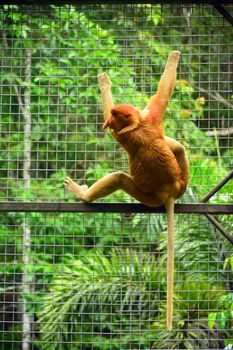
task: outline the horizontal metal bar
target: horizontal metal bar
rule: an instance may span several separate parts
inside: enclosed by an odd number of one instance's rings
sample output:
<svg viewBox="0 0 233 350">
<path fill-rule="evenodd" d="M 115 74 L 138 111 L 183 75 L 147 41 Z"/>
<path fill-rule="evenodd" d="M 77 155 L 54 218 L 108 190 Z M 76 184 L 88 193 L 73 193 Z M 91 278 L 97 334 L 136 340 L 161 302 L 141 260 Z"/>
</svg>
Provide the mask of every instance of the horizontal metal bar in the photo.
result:
<svg viewBox="0 0 233 350">
<path fill-rule="evenodd" d="M 158 207 L 156 208 L 148 207 L 142 204 L 132 203 L 96 203 L 64 202 L 0 202 L 0 212 L 62 212 L 97 213 L 166 213 L 164 206 Z M 180 214 L 197 214 L 201 213 L 220 214 L 233 214 L 233 204 L 207 204 L 203 203 L 197 204 L 178 204 L 178 202 L 175 206 L 175 213 Z"/>
<path fill-rule="evenodd" d="M 212 4 L 214 0 L 176 0 L 176 2 L 173 1 L 175 0 L 40 0 L 39 5 L 46 5 L 50 4 L 57 5 L 72 4 L 76 5 L 91 4 L 171 4 L 175 6 L 181 4 Z M 0 5 L 3 4 L 8 4 L 8 5 L 12 4 L 25 5 L 25 4 L 29 5 L 38 4 L 38 1 L 32 0 L 1 0 Z M 232 4 L 233 0 L 222 0 L 221 3 L 224 4 Z"/>
</svg>

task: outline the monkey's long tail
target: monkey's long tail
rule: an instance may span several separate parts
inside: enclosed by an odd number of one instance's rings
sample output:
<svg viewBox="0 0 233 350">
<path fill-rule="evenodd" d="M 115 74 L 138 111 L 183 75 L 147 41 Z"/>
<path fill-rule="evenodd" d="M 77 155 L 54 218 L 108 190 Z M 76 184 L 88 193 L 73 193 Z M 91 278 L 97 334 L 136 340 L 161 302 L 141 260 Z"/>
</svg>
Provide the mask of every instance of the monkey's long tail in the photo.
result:
<svg viewBox="0 0 233 350">
<path fill-rule="evenodd" d="M 172 330 L 172 326 L 173 306 L 173 300 L 174 278 L 174 202 L 175 202 L 173 198 L 169 198 L 165 205 L 167 213 L 168 235 L 168 250 L 167 271 L 167 328 L 170 332 Z"/>
</svg>

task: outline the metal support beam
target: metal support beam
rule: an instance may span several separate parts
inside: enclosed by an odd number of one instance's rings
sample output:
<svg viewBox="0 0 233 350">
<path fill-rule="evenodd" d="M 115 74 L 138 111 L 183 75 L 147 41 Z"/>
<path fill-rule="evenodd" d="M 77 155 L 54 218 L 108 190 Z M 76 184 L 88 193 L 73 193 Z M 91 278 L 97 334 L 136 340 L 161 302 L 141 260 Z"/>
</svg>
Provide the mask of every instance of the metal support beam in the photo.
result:
<svg viewBox="0 0 233 350">
<path fill-rule="evenodd" d="M 174 0 L 40 0 L 39 4 L 42 5 L 60 5 L 71 4 L 75 5 L 92 4 L 126 4 L 124 5 L 131 4 L 171 4 L 175 6 L 177 5 L 198 4 L 212 4 L 218 1 L 208 0 L 176 0 L 174 3 Z M 39 3 L 34 0 L 0 0 L 0 6 L 1 4 L 5 4 L 9 5 L 11 4 L 26 5 L 32 5 L 36 3 L 38 4 Z M 226 4 L 232 4 L 233 2 L 232 0 L 222 0 L 221 3 Z"/>
<path fill-rule="evenodd" d="M 0 212 L 51 212 L 58 213 L 56 212 L 90 213 L 167 213 L 164 206 L 154 208 L 146 206 L 142 204 L 134 203 L 96 203 L 68 202 L 0 202 Z M 181 204 L 175 203 L 175 214 L 202 214 L 206 213 L 213 214 L 233 214 L 233 204 L 223 204 L 207 204 L 203 203 L 193 204 Z"/>
<path fill-rule="evenodd" d="M 233 171 L 231 171 L 226 177 L 209 192 L 199 203 L 200 204 L 206 203 L 212 196 L 216 193 L 229 181 L 233 178 Z M 204 214 L 207 218 L 219 231 L 233 246 L 233 238 L 221 225 L 210 213 L 205 212 Z"/>
<path fill-rule="evenodd" d="M 216 193 L 229 181 L 232 179 L 233 179 L 233 171 L 232 171 L 218 184 L 208 193 L 206 195 L 203 199 L 201 199 L 200 203 L 205 203 Z"/>
<path fill-rule="evenodd" d="M 214 0 L 212 3 L 213 6 L 217 9 L 219 13 L 221 13 L 226 20 L 233 26 L 233 18 L 231 14 L 222 6 L 223 1 Z"/>
<path fill-rule="evenodd" d="M 224 229 L 223 228 L 220 224 L 211 214 L 206 213 L 204 214 L 208 219 L 219 231 L 233 246 L 233 237 Z"/>
</svg>

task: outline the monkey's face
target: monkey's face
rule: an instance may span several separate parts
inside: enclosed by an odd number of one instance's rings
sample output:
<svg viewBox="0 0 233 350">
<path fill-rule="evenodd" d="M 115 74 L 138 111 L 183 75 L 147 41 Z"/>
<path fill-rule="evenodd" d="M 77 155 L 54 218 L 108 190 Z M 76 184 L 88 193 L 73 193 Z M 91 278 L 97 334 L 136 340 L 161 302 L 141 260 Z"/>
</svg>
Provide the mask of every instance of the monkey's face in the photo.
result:
<svg viewBox="0 0 233 350">
<path fill-rule="evenodd" d="M 140 117 L 140 113 L 137 109 L 130 105 L 124 104 L 113 107 L 111 111 L 111 115 L 105 122 L 103 126 L 103 130 L 104 129 L 108 127 L 113 130 L 117 133 L 121 133 L 121 130 L 125 129 L 127 127 L 128 132 L 131 128 L 129 127 L 132 126 L 132 130 L 138 125 Z"/>
</svg>

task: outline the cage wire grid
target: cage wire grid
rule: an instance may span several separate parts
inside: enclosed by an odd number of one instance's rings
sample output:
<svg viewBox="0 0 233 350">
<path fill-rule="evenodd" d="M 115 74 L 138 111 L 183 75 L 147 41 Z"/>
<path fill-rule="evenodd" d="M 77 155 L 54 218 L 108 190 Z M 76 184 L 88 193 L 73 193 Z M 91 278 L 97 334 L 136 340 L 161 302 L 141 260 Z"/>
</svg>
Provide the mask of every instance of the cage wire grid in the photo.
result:
<svg viewBox="0 0 233 350">
<path fill-rule="evenodd" d="M 176 87 L 164 120 L 165 134 L 181 141 L 187 149 L 191 170 L 190 184 L 180 203 L 196 203 L 232 170 L 233 119 L 232 112 L 232 27 L 211 4 L 119 4 L 15 5 L 0 5 L 1 30 L 0 143 L 0 201 L 13 205 L 15 201 L 48 202 L 73 202 L 72 196 L 64 191 L 63 180 L 68 175 L 81 183 L 91 183 L 114 170 L 128 171 L 127 156 L 109 133 L 102 131 L 103 119 L 97 75 L 105 70 L 113 81 L 113 94 L 116 103 L 131 103 L 142 109 L 155 91 L 170 50 L 181 50 Z M 166 220 L 164 214 L 126 213 L 65 213 L 11 212 L 0 213 L 0 297 L 0 350 L 22 350 L 177 349 L 231 349 L 233 345 L 232 321 L 233 286 L 232 273 L 232 247 L 204 217 L 199 215 L 181 214 L 175 216 L 175 291 L 173 332 L 166 332 Z M 232 181 L 228 183 L 211 199 L 211 203 L 223 204 L 232 203 Z M 117 192 L 99 203 L 134 202 L 122 192 Z M 227 232 L 232 232 L 232 215 L 217 215 Z M 232 14 L 233 5 L 225 5 L 226 9 Z"/>
</svg>

